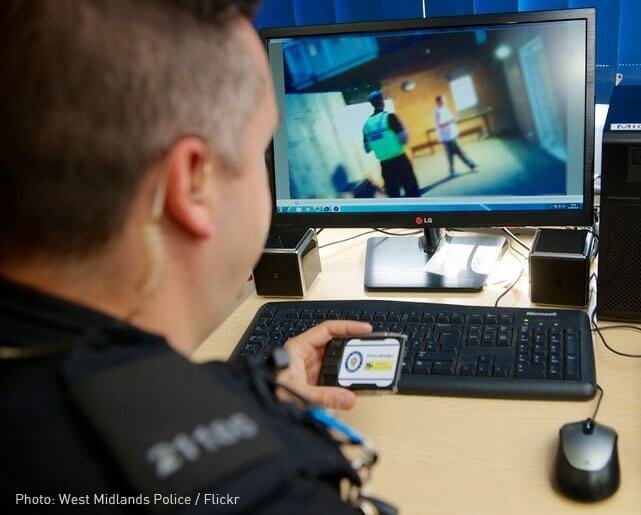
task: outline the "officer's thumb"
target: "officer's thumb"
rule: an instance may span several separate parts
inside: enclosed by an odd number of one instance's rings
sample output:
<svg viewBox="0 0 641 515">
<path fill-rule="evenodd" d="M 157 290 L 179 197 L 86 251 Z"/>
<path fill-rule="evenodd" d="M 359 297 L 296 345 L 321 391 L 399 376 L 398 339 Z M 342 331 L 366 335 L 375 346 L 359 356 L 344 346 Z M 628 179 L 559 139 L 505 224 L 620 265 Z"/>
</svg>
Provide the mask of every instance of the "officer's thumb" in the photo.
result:
<svg viewBox="0 0 641 515">
<path fill-rule="evenodd" d="M 313 404 L 326 408 L 348 410 L 354 406 L 356 400 L 356 396 L 352 391 L 339 387 L 317 386 L 307 384 L 305 385 L 296 385 L 296 390 L 304 397 Z"/>
</svg>

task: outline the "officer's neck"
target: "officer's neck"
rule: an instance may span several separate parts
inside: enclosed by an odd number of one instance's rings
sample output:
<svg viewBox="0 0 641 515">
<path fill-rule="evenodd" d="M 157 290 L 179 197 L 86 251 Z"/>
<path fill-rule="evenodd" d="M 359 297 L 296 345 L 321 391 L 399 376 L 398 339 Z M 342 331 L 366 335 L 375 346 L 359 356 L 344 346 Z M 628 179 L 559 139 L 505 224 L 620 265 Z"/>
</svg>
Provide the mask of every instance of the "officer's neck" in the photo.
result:
<svg viewBox="0 0 641 515">
<path fill-rule="evenodd" d="M 194 313 L 186 303 L 181 302 L 182 295 L 176 293 L 181 280 L 168 262 L 162 281 L 150 295 L 143 295 L 140 290 L 141 279 L 145 277 L 147 266 L 144 249 L 138 248 L 140 238 L 136 236 L 132 242 L 120 242 L 98 256 L 81 261 L 63 261 L 43 258 L 7 264 L 0 267 L 0 275 L 12 281 L 53 296 L 88 307 L 117 319 L 130 323 L 143 330 L 164 336 L 171 348 L 188 357 L 207 335 L 197 333 L 198 324 L 193 322 Z"/>
</svg>

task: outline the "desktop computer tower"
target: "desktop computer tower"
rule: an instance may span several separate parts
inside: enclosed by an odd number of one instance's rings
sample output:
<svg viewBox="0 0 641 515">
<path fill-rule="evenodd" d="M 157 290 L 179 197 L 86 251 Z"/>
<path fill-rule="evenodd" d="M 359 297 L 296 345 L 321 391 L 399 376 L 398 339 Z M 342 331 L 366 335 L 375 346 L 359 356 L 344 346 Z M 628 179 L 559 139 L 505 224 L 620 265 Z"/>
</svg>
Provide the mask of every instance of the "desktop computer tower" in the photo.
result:
<svg viewBox="0 0 641 515">
<path fill-rule="evenodd" d="M 597 285 L 597 313 L 598 319 L 641 322 L 641 86 L 617 86 L 613 92 L 603 137 L 602 179 L 600 218 L 599 262 Z"/>
</svg>

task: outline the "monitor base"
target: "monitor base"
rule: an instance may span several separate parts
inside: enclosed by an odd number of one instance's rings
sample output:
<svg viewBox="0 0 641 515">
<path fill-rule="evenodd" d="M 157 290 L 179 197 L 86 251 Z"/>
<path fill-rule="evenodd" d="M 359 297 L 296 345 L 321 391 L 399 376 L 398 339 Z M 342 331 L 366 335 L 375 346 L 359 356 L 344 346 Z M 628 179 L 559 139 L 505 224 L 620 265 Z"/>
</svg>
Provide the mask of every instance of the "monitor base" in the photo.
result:
<svg viewBox="0 0 641 515">
<path fill-rule="evenodd" d="M 370 238 L 367 243 L 364 285 L 367 291 L 447 291 L 451 290 L 468 291 L 478 291 L 483 288 L 494 265 L 501 259 L 507 248 L 507 239 L 502 236 L 458 236 L 444 235 L 435 246 L 433 238 L 426 230 L 425 237 L 382 237 Z M 429 248 L 436 249 L 430 253 Z"/>
</svg>

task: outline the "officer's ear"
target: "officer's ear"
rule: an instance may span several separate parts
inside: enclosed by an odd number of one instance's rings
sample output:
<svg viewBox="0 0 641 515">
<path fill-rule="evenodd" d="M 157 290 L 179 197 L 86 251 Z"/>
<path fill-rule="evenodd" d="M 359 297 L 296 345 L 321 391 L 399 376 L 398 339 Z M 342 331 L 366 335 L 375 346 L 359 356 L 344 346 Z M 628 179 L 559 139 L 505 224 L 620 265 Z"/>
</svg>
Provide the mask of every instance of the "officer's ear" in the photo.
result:
<svg viewBox="0 0 641 515">
<path fill-rule="evenodd" d="M 186 137 L 181 139 L 175 144 L 167 155 L 164 162 L 167 172 L 167 186 L 166 213 L 175 223 L 192 237 L 203 239 L 210 237 L 213 231 L 213 224 L 211 215 L 212 173 L 217 162 L 213 161 L 204 142 L 200 139 L 195 137 Z"/>
</svg>

